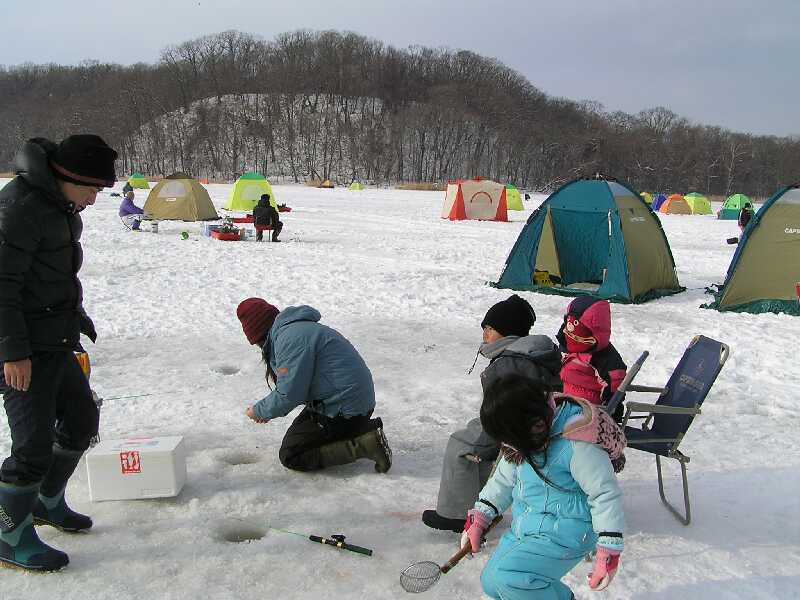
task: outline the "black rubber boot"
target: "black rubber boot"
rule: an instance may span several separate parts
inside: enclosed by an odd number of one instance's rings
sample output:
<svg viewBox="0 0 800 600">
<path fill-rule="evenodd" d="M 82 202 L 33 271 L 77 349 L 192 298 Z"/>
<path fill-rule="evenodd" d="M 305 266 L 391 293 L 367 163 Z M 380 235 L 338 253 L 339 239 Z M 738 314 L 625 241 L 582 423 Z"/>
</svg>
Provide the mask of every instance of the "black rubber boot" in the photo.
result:
<svg viewBox="0 0 800 600">
<path fill-rule="evenodd" d="M 278 238 L 281 232 L 283 227 L 283 223 L 278 221 L 277 226 L 277 227 L 273 230 L 271 240 L 273 242 L 281 242 Z"/>
<path fill-rule="evenodd" d="M 34 524 L 41 525 L 49 525 L 66 532 L 76 532 L 85 531 L 91 528 L 93 523 L 90 517 L 73 511 L 66 503 L 64 496 L 67 482 L 73 473 L 83 453 L 62 448 L 54 444 L 52 463 L 42 482 L 38 497 L 33 509 L 33 516 Z"/>
<path fill-rule="evenodd" d="M 34 571 L 56 571 L 66 566 L 69 562 L 68 555 L 43 543 L 39 538 L 34 528 L 31 511 L 39 492 L 39 484 L 20 486 L 0 482 L 0 561 L 6 565 Z"/>
<path fill-rule="evenodd" d="M 362 458 L 373 460 L 375 464 L 375 470 L 380 473 L 386 473 L 391 468 L 391 450 L 383 432 L 381 419 L 377 418 L 369 421 L 369 429 L 354 438 L 336 441 L 319 448 L 321 466 L 324 468 L 337 465 L 348 464 Z"/>
<path fill-rule="evenodd" d="M 464 524 L 466 516 L 462 519 L 454 519 L 441 516 L 434 510 L 425 510 L 422 515 L 422 520 L 425 525 L 433 529 L 445 531 L 452 531 L 460 534 L 464 528 Z"/>
</svg>

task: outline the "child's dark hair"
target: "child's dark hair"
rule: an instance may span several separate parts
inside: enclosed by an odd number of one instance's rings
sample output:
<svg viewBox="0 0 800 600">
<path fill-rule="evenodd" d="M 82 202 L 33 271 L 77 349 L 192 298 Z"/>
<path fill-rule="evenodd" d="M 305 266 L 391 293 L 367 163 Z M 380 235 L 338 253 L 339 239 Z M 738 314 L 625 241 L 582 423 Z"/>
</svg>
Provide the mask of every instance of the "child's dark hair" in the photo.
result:
<svg viewBox="0 0 800 600">
<path fill-rule="evenodd" d="M 546 453 L 549 442 L 553 411 L 547 401 L 550 390 L 540 382 L 518 375 L 509 375 L 493 382 L 485 391 L 480 412 L 480 419 L 484 430 L 490 437 L 517 450 L 546 484 L 555 485 L 541 472 L 547 460 Z M 543 454 L 542 458 L 534 461 L 533 454 Z"/>
</svg>

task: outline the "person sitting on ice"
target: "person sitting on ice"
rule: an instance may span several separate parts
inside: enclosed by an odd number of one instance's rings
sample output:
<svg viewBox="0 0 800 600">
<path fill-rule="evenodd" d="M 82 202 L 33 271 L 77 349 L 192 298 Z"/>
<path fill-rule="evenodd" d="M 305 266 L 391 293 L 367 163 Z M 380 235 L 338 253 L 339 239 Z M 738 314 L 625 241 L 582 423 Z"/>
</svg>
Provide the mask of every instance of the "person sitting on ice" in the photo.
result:
<svg viewBox="0 0 800 600">
<path fill-rule="evenodd" d="M 526 300 L 515 294 L 495 304 L 489 309 L 481 323 L 484 338 L 478 352 L 491 361 L 479 377 L 484 390 L 501 376 L 511 373 L 524 375 L 550 389 L 560 386 L 558 374 L 561 364 L 561 355 L 553 341 L 546 335 L 528 335 L 536 320 L 535 311 Z M 422 522 L 433 529 L 460 532 L 468 509 L 474 504 L 480 490 L 488 479 L 500 449 L 498 442 L 484 432 L 479 418 L 472 418 L 466 427 L 451 434 L 445 450 L 436 509 L 425 510 L 422 515 Z"/>
<path fill-rule="evenodd" d="M 609 301 L 585 295 L 576 298 L 568 305 L 563 322 L 556 336 L 563 354 L 561 373 L 564 394 L 583 399 L 600 406 L 606 405 L 626 375 L 627 366 L 617 350 L 610 341 L 611 331 L 611 316 Z M 624 404 L 620 402 L 614 416 L 617 422 L 621 421 L 624 410 Z"/>
<path fill-rule="evenodd" d="M 266 367 L 268 385 L 275 386 L 266 397 L 246 409 L 246 415 L 257 423 L 266 423 L 275 418 L 285 416 L 297 406 L 305 406 L 285 433 L 278 455 L 280 461 L 286 468 L 299 471 L 314 471 L 366 458 L 375 462 L 375 471 L 385 474 L 391 466 L 391 454 L 380 418 L 370 418 L 375 407 L 374 385 L 371 373 L 361 356 L 349 341 L 337 331 L 318 322 L 321 316 L 318 310 L 306 305 L 288 307 L 281 311 L 261 298 L 249 298 L 238 304 L 237 313 L 247 340 L 260 348 Z"/>
<path fill-rule="evenodd" d="M 743 207 L 740 211 L 738 217 L 737 222 L 740 229 L 743 232 L 752 218 L 755 212 L 751 203 L 750 202 L 746 202 Z"/>
<path fill-rule="evenodd" d="M 134 204 L 134 191 L 128 191 L 120 205 L 118 213 L 122 219 L 124 224 L 131 230 L 138 231 L 140 227 L 140 223 L 143 217 L 144 213 L 143 209 Z"/>
<path fill-rule="evenodd" d="M 260 242 L 263 241 L 263 227 L 269 226 L 272 230 L 272 242 L 279 242 L 278 236 L 282 230 L 283 224 L 279 219 L 278 208 L 275 200 L 270 197 L 270 194 L 262 194 L 256 206 L 253 210 L 254 225 L 256 229 L 256 241 Z"/>
</svg>

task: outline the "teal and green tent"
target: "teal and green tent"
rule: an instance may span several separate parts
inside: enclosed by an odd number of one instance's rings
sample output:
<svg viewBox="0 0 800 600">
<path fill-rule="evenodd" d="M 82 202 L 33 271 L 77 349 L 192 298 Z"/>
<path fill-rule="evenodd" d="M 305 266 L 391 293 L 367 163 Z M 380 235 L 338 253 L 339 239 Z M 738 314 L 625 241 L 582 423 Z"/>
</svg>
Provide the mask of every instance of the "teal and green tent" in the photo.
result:
<svg viewBox="0 0 800 600">
<path fill-rule="evenodd" d="M 506 194 L 506 204 L 507 210 L 516 210 L 520 211 L 524 209 L 520 192 L 513 184 L 505 184 Z"/>
<path fill-rule="evenodd" d="M 737 194 L 730 195 L 725 201 L 721 209 L 718 213 L 718 219 L 723 220 L 737 220 L 740 212 L 746 203 L 752 203 L 749 197 L 743 194 Z"/>
<path fill-rule="evenodd" d="M 660 222 L 639 195 L 628 186 L 610 178 L 577 179 L 558 189 L 531 215 L 507 258 L 505 267 L 495 287 L 573 296 L 587 294 L 617 302 L 638 303 L 684 291 L 678 281 L 670 248 Z"/>
<path fill-rule="evenodd" d="M 236 181 L 224 208 L 233 211 L 251 211 L 256 205 L 262 194 L 270 194 L 270 204 L 277 207 L 277 201 L 274 195 L 270 184 L 260 173 L 254 172 L 247 172 Z"/>
<path fill-rule="evenodd" d="M 129 177 L 127 182 L 132 188 L 139 189 L 149 189 L 150 187 L 149 183 L 143 174 L 136 172 Z"/>
<path fill-rule="evenodd" d="M 696 192 L 693 192 L 688 194 L 684 195 L 684 199 L 690 207 L 692 214 L 697 215 L 713 214 L 712 212 L 710 203 L 704 195 Z"/>
<path fill-rule="evenodd" d="M 714 301 L 702 307 L 725 311 L 759 313 L 767 312 L 800 315 L 800 236 L 800 182 L 779 191 L 771 197 L 749 221 L 742 235 L 727 272 L 725 282 L 715 294 Z"/>
</svg>

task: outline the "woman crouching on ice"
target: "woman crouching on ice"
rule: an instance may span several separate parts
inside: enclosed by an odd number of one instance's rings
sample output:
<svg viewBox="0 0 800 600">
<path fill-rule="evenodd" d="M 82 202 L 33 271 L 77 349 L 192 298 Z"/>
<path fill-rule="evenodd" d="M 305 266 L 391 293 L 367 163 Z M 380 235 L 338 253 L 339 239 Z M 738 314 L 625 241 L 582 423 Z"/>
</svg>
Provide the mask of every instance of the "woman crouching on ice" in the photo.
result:
<svg viewBox="0 0 800 600">
<path fill-rule="evenodd" d="M 545 389 L 537 382 L 517 376 L 509 376 L 496 382 L 486 390 L 480 413 L 481 422 L 486 433 L 502 444 L 502 455 L 493 474 L 481 492 L 475 506 L 468 514 L 461 545 L 471 544 L 473 553 L 479 550 L 483 533 L 493 519 L 511 506 L 513 517 L 510 529 L 504 534 L 482 573 L 481 581 L 485 593 L 493 598 L 507 600 L 569 600 L 574 597 L 570 589 L 559 580 L 597 546 L 596 558 L 588 583 L 592 589 L 604 589 L 615 575 L 622 549 L 624 520 L 621 493 L 608 454 L 601 446 L 565 438 L 564 431 L 587 419 L 584 407 L 567 399 L 556 408 Z"/>
</svg>

